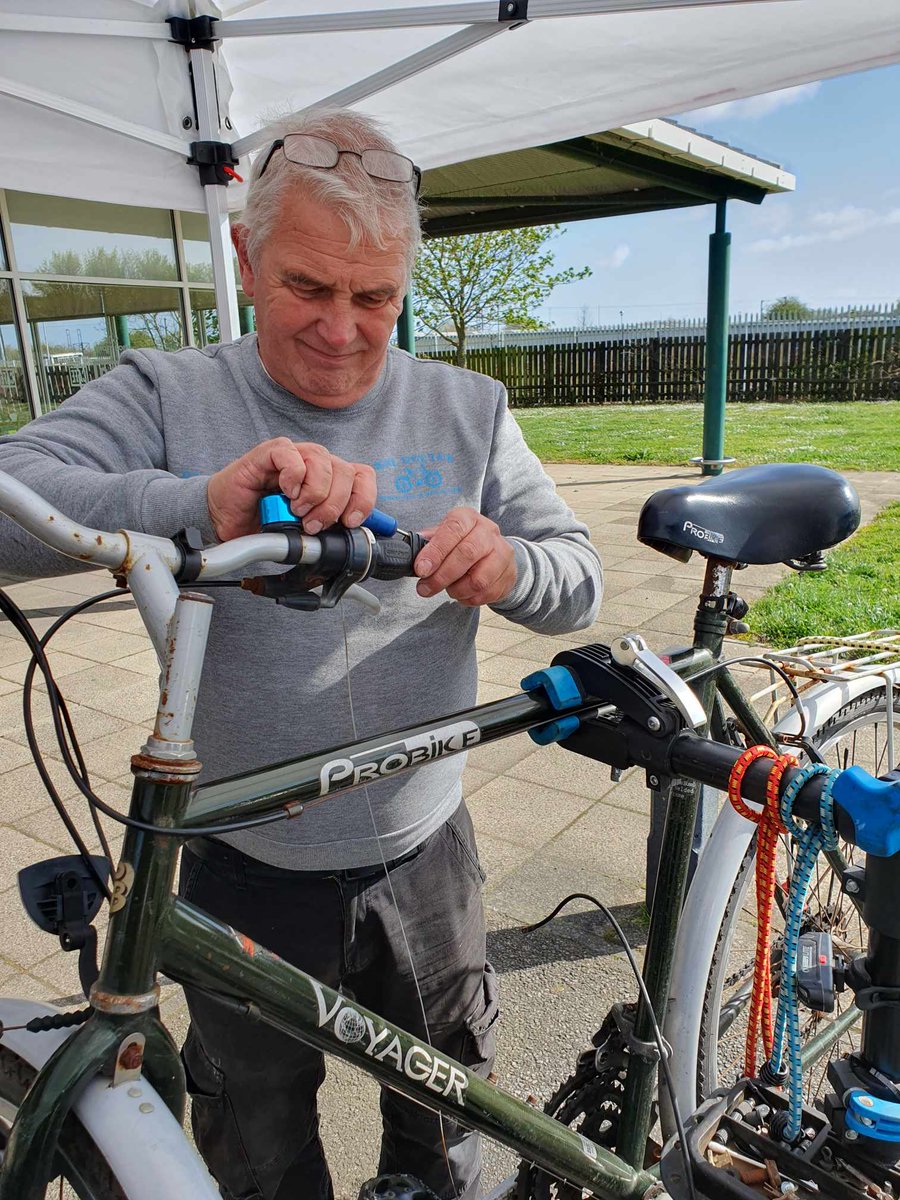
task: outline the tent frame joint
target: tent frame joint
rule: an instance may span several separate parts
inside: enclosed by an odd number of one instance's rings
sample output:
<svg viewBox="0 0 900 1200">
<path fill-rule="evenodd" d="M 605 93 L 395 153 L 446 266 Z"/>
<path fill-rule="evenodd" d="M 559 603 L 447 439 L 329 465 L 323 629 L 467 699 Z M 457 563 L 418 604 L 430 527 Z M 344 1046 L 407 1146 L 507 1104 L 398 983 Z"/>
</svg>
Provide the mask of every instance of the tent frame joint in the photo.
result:
<svg viewBox="0 0 900 1200">
<path fill-rule="evenodd" d="M 207 140 L 190 143 L 190 155 L 188 163 L 198 166 L 200 182 L 204 186 L 227 186 L 236 177 L 233 168 L 239 163 L 233 152 L 233 146 L 227 142 Z"/>
<path fill-rule="evenodd" d="M 216 35 L 215 28 L 219 19 L 208 15 L 202 15 L 191 18 L 181 17 L 170 17 L 165 20 L 171 31 L 171 41 L 182 46 L 186 52 L 193 50 L 211 50 L 220 38 Z"/>
<path fill-rule="evenodd" d="M 498 16 L 498 23 L 525 23 L 528 19 L 528 0 L 500 0 Z"/>
</svg>

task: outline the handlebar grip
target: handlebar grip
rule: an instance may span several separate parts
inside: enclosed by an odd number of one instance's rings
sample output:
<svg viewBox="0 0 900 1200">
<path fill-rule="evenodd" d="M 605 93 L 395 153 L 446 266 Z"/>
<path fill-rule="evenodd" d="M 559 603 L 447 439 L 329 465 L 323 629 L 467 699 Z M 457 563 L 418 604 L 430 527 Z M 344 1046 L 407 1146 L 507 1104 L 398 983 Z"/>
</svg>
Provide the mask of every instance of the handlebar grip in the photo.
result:
<svg viewBox="0 0 900 1200">
<path fill-rule="evenodd" d="M 414 576 L 413 563 L 426 543 L 426 539 L 418 534 L 409 534 L 410 542 L 399 539 L 377 541 L 373 547 L 370 577 L 381 580 L 394 580 Z"/>
</svg>

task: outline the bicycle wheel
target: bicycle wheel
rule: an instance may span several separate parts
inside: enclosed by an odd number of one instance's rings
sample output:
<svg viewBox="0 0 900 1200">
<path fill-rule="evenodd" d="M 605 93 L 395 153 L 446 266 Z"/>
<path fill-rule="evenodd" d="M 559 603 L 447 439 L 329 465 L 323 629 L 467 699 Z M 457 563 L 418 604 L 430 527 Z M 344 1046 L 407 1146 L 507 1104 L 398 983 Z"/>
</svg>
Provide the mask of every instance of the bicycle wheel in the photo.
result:
<svg viewBox="0 0 900 1200">
<path fill-rule="evenodd" d="M 696 1056 L 696 1104 L 718 1087 L 730 1085 L 742 1075 L 753 968 L 755 932 L 755 896 L 751 887 L 755 855 L 755 837 L 750 844 L 720 908 L 722 917 L 706 975 Z M 849 702 L 813 733 L 812 741 L 828 764 L 842 769 L 857 763 L 875 776 L 888 770 L 887 706 L 883 685 Z M 812 880 L 801 930 L 824 930 L 832 933 L 835 949 L 849 959 L 865 951 L 868 932 L 852 899 L 840 889 L 840 859 L 820 854 Z M 785 835 L 781 840 L 772 965 L 773 987 L 776 998 L 780 974 L 780 937 L 794 856 L 793 840 Z M 806 1100 L 809 1104 L 824 1090 L 828 1057 L 853 1050 L 859 1033 L 858 1020 L 837 1036 L 830 1049 L 805 1075 Z M 834 1014 L 822 1014 L 801 1008 L 803 1042 L 825 1032 L 852 1006 L 852 992 L 839 993 Z M 854 847 L 842 841 L 839 853 L 847 864 L 861 865 L 864 856 Z M 895 709 L 892 721 L 896 743 L 900 748 L 900 713 Z M 715 908 L 718 898 L 707 895 L 707 903 Z"/>
<path fill-rule="evenodd" d="M 78 1119 L 71 1113 L 64 1125 L 54 1169 L 54 1178 L 45 1191 L 46 1200 L 57 1200 L 61 1196 L 69 1200 L 128 1200 L 105 1159 Z M 0 1044 L 0 1162 L 17 1111 L 36 1074 L 35 1069 L 9 1048 Z"/>
</svg>

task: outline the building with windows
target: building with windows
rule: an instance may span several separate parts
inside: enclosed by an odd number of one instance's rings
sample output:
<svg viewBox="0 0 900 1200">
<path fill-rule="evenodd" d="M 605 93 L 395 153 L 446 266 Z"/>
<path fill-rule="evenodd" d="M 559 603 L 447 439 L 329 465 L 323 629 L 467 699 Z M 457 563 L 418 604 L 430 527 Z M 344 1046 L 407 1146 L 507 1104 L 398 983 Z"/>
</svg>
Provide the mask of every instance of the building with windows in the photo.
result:
<svg viewBox="0 0 900 1200">
<path fill-rule="evenodd" d="M 130 346 L 169 349 L 218 341 L 218 321 L 212 286 L 212 259 L 205 215 L 0 190 L 0 433 L 11 432 L 35 416 L 54 408 L 85 383 L 115 366 L 122 350 Z M 241 326 L 243 331 L 253 328 L 253 309 L 239 290 Z"/>
</svg>

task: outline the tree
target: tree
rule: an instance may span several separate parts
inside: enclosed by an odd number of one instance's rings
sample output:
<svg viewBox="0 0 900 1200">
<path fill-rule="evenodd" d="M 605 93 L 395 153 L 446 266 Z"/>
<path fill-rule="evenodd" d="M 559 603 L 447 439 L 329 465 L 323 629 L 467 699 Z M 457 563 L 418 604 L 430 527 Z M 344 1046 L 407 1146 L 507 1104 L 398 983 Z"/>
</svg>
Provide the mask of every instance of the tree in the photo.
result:
<svg viewBox="0 0 900 1200">
<path fill-rule="evenodd" d="M 132 278 L 169 280 L 177 277 L 173 258 L 155 249 L 137 250 L 108 249 L 101 246 L 87 251 L 83 259 L 76 251 L 69 250 L 53 252 L 38 269 L 42 273 L 73 276 L 78 275 L 100 278 Z"/>
<path fill-rule="evenodd" d="M 553 272 L 554 259 L 547 244 L 560 233 L 559 225 L 452 236 L 425 241 L 417 261 L 414 280 L 416 319 L 423 328 L 438 334 L 456 350 L 456 365 L 465 366 L 467 334 L 486 325 L 501 322 L 528 329 L 541 328 L 532 313 L 556 286 L 591 275 L 590 267 Z"/>
<path fill-rule="evenodd" d="M 179 349 L 184 345 L 180 320 L 175 312 L 145 312 L 131 317 L 129 337 L 132 348 L 153 348 L 170 351 Z"/>
<path fill-rule="evenodd" d="M 784 296 L 766 305 L 762 314 L 763 318 L 767 320 L 787 320 L 808 318 L 815 315 L 815 310 L 808 306 L 795 296 Z"/>
</svg>

